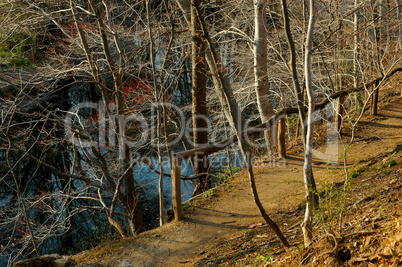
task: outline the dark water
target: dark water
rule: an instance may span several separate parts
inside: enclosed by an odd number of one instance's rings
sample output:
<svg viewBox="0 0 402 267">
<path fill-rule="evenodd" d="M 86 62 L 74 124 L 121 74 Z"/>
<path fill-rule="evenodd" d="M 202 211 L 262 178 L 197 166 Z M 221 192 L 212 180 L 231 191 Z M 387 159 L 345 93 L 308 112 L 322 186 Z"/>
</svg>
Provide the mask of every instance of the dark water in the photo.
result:
<svg viewBox="0 0 402 267">
<path fill-rule="evenodd" d="M 145 199 L 152 199 L 153 201 L 147 208 L 143 210 L 145 220 L 144 223 L 146 231 L 158 226 L 159 222 L 158 213 L 158 201 L 159 195 L 158 191 L 159 181 L 159 175 L 153 171 L 145 164 L 138 164 L 133 168 L 135 175 L 135 179 L 137 186 L 141 188 Z M 40 250 L 42 254 L 46 254 L 57 253 L 61 254 L 65 253 L 59 246 L 61 237 L 50 237 L 44 243 L 40 244 Z M 92 231 L 98 233 L 110 229 L 107 219 L 100 220 L 92 219 L 85 223 L 85 231 Z M 226 153 L 222 153 L 209 158 L 211 169 L 220 170 L 228 167 L 228 161 Z M 172 182 L 170 177 L 164 177 L 164 190 L 165 210 L 171 207 L 172 203 Z M 182 180 L 181 184 L 182 192 L 182 200 L 183 202 L 191 198 L 194 188 L 194 184 L 190 181 L 186 181 Z M 181 167 L 181 176 L 190 176 L 194 174 L 192 166 L 189 160 L 183 160 Z M 0 254 L 0 267 L 5 266 L 11 266 L 13 257 L 15 259 L 16 255 L 8 255 L 5 253 Z M 244 162 L 237 152 L 232 155 L 231 164 L 236 167 L 241 166 Z M 73 236 L 70 237 L 71 240 L 78 243 L 82 242 L 81 237 L 80 229 L 76 229 Z M 11 197 L 0 199 L 0 209 L 9 204 Z M 156 158 L 150 160 L 154 168 L 159 171 L 160 170 L 159 163 Z M 169 174 L 170 170 L 168 159 L 164 163 L 164 172 Z M 32 254 L 25 257 L 32 257 L 36 255 Z M 31 241 L 28 246 L 32 246 Z"/>
</svg>

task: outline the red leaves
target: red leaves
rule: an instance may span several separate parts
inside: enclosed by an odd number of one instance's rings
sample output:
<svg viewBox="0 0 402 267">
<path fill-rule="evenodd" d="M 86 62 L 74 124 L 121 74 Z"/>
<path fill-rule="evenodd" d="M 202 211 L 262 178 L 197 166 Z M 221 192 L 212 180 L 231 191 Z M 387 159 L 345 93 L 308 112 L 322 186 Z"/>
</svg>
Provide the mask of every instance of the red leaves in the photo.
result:
<svg viewBox="0 0 402 267">
<path fill-rule="evenodd" d="M 41 64 L 40 63 L 39 61 L 35 59 L 35 55 L 33 54 L 29 57 L 31 58 L 29 62 L 31 65 L 35 63 L 37 65 Z"/>
<path fill-rule="evenodd" d="M 73 37 L 75 38 L 78 34 L 78 30 L 76 29 L 75 24 L 76 23 L 73 22 L 63 25 L 60 26 L 69 34 Z"/>
<path fill-rule="evenodd" d="M 126 103 L 126 112 L 132 112 L 139 108 L 150 101 L 152 97 L 152 92 L 151 87 L 148 81 L 148 78 L 145 77 L 140 80 L 128 80 L 124 82 L 122 89 L 123 93 Z"/>
<path fill-rule="evenodd" d="M 9 100 L 13 100 L 11 98 L 14 96 L 11 94 L 8 95 L 0 97 L 0 99 Z"/>
<path fill-rule="evenodd" d="M 141 95 L 142 97 L 146 97 L 150 96 L 152 92 L 150 88 L 150 86 L 148 82 L 148 78 L 143 78 L 143 79 L 135 81 L 133 80 L 129 80 L 124 82 L 123 91 L 125 97 L 129 97 L 131 94 L 135 94 L 138 97 Z M 142 98 L 138 98 L 137 99 L 138 101 L 142 100 Z"/>
</svg>

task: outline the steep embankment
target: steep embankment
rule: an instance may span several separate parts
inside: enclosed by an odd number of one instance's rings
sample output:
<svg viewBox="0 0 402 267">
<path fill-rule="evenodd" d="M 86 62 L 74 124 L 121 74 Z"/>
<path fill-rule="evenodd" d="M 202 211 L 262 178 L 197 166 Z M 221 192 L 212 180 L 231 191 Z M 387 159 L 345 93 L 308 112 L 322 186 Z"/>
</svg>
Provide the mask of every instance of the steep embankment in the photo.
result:
<svg viewBox="0 0 402 267">
<path fill-rule="evenodd" d="M 321 266 L 344 259 L 352 264 L 371 260 L 374 264 L 397 259 L 392 255 L 381 255 L 381 253 L 400 253 L 402 228 L 401 207 L 400 203 L 402 183 L 401 157 L 402 151 L 402 99 L 394 95 L 401 89 L 384 87 L 381 91 L 382 102 L 378 117 L 364 116 L 356 129 L 356 142 L 347 152 L 347 166 L 354 182 L 345 199 L 333 195 L 327 190 L 322 193 L 322 204 L 329 207 L 317 216 L 320 220 L 315 229 L 318 242 L 306 250 L 302 247 L 301 231 L 298 226 L 302 219 L 304 198 L 302 168 L 303 161 L 297 146 L 292 150 L 285 162 L 261 163 L 256 167 L 256 178 L 262 202 L 269 214 L 279 225 L 293 246 L 290 251 L 284 252 L 273 233 L 265 225 L 253 201 L 245 172 L 241 172 L 231 179 L 228 184 L 211 191 L 206 197 L 202 196 L 192 201 L 190 205 L 186 205 L 185 221 L 177 223 L 171 223 L 133 238 L 129 238 L 113 243 L 104 244 L 92 250 L 76 255 L 75 259 L 81 263 L 98 263 L 105 266 L 185 266 L 246 265 L 261 266 L 270 262 L 285 266 L 297 266 L 302 260 L 306 264 Z M 321 188 L 336 190 L 335 183 L 344 180 L 345 176 L 341 160 L 339 166 L 331 166 L 316 158 L 313 170 Z M 326 241 L 324 229 L 328 230 L 335 221 L 336 208 L 344 204 L 345 209 L 340 224 L 343 241 L 337 239 L 337 243 Z M 343 142 L 348 143 L 352 133 L 346 128 Z M 354 261 L 349 260 L 342 253 L 350 254 Z M 338 144 L 342 152 L 342 141 Z"/>
</svg>

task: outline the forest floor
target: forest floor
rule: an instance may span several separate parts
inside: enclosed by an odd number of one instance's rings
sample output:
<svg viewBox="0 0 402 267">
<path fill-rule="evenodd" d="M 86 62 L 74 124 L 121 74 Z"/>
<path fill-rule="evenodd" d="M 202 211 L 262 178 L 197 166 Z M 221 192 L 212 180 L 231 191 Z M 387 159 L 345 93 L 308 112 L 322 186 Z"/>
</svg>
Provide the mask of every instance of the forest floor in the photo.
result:
<svg viewBox="0 0 402 267">
<path fill-rule="evenodd" d="M 314 243 L 306 249 L 303 244 L 303 238 L 300 226 L 304 216 L 303 154 L 300 142 L 294 142 L 285 161 L 268 164 L 262 162 L 255 167 L 257 186 L 261 200 L 270 217 L 276 222 L 291 244 L 291 248 L 285 250 L 272 231 L 266 225 L 253 201 L 247 173 L 242 171 L 222 185 L 195 199 L 185 205 L 185 221 L 170 223 L 137 236 L 103 244 L 91 250 L 73 256 L 79 264 L 97 263 L 101 266 L 162 266 L 166 267 L 189 266 L 373 266 L 397 266 L 402 260 L 402 150 L 402 99 L 399 95 L 402 75 L 398 75 L 381 87 L 379 111 L 379 116 L 364 115 L 356 127 L 354 144 L 347 150 L 346 163 L 350 182 L 345 195 L 344 188 L 345 174 L 342 143 L 349 143 L 352 133 L 348 123 L 345 123 L 344 133 L 339 144 L 339 165 L 332 165 L 315 158 L 313 167 L 320 197 L 321 210 L 315 212 Z M 316 134 L 315 138 L 318 145 L 325 149 L 326 134 Z"/>
</svg>

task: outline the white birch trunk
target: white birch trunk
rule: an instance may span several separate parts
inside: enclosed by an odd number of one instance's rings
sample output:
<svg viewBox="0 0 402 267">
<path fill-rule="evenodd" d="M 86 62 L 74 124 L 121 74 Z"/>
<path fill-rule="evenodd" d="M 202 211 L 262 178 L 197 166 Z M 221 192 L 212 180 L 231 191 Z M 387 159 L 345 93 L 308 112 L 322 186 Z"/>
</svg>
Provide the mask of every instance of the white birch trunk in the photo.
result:
<svg viewBox="0 0 402 267">
<path fill-rule="evenodd" d="M 314 25 L 315 21 L 315 9 L 314 0 L 310 0 L 310 13 L 308 29 L 305 46 L 305 66 L 306 87 L 308 102 L 307 127 L 305 150 L 305 158 L 303 171 L 304 175 L 304 181 L 307 201 L 306 202 L 306 209 L 304 221 L 302 225 L 305 247 L 309 246 L 312 242 L 313 238 L 312 234 L 313 222 L 314 193 L 312 189 L 313 188 L 312 165 L 312 157 L 313 135 L 314 128 L 313 125 L 313 120 L 315 104 L 313 92 L 311 68 L 312 46 Z"/>
<path fill-rule="evenodd" d="M 266 0 L 254 0 L 254 13 L 255 25 L 254 48 L 254 64 L 255 84 L 255 88 L 257 99 L 257 104 L 262 123 L 266 121 L 275 114 L 274 113 L 269 90 L 268 71 L 267 48 L 266 12 Z M 263 133 L 268 151 L 272 151 L 270 148 L 274 146 L 274 143 L 271 144 L 269 131 L 267 130 Z M 271 129 L 272 140 L 274 140 L 275 131 Z"/>
</svg>

